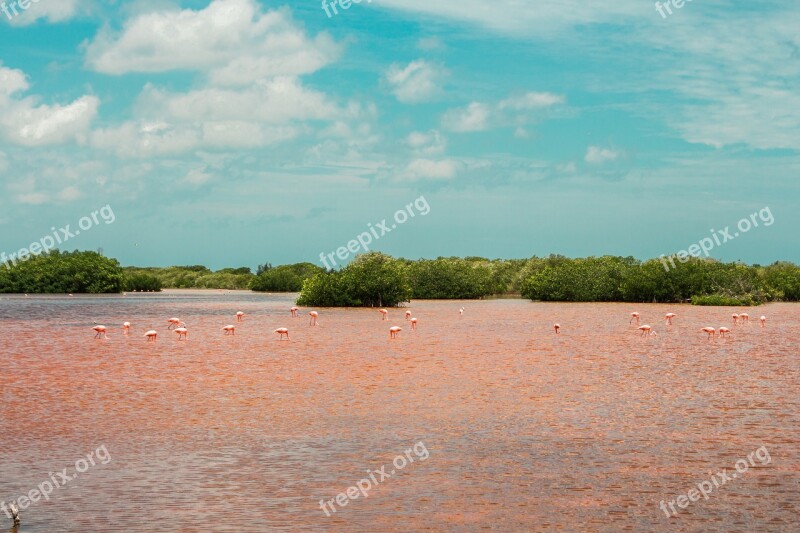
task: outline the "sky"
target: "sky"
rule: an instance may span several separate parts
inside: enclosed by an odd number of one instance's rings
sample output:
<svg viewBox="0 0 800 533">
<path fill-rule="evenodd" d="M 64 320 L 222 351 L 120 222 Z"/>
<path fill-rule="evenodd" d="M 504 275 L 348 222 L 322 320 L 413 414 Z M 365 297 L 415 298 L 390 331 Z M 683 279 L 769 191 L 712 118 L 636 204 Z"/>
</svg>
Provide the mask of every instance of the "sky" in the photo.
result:
<svg viewBox="0 0 800 533">
<path fill-rule="evenodd" d="M 347 6 L 311 0 L 287 3 L 252 0 L 174 1 L 44 0 L 24 5 L 0 2 L 0 80 L 0 250 L 8 253 L 63 237 L 60 249 L 101 250 L 127 266 L 205 265 L 215 268 L 310 262 L 322 265 L 321 257 L 351 245 L 337 265 L 370 248 L 401 257 L 473 256 L 519 258 L 557 253 L 573 257 L 607 254 L 648 258 L 670 255 L 714 236 L 710 257 L 764 264 L 779 260 L 800 261 L 800 30 L 800 3 L 793 0 L 748 2 L 697 0 L 658 6 L 648 0 L 592 2 L 585 0 L 367 0 Z"/>
</svg>

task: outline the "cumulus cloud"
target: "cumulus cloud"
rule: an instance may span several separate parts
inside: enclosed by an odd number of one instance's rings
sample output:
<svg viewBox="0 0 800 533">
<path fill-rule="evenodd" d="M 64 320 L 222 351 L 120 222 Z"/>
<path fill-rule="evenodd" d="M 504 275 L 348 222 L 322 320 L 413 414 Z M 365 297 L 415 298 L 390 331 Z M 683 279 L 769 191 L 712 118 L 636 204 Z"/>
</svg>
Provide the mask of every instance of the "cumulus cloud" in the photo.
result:
<svg viewBox="0 0 800 533">
<path fill-rule="evenodd" d="M 17 2 L 8 1 L 0 2 L 0 4 L 4 9 L 0 14 L 0 18 L 4 20 L 8 20 L 9 24 L 19 26 L 24 26 L 32 24 L 41 19 L 44 19 L 51 23 L 63 22 L 72 18 L 78 13 L 79 0 L 54 0 L 50 1 L 32 0 L 27 9 L 22 9 Z M 12 16 L 8 18 L 9 12 Z"/>
<path fill-rule="evenodd" d="M 516 136 L 524 137 L 528 135 L 523 126 L 536 117 L 535 113 L 565 103 L 565 96 L 543 92 L 529 92 L 520 96 L 511 97 L 494 104 L 473 102 L 464 108 L 451 109 L 442 116 L 442 124 L 445 129 L 456 132 L 473 132 L 486 130 L 493 126 L 501 126 L 516 125 Z"/>
<path fill-rule="evenodd" d="M 28 90 L 27 76 L 20 70 L 4 68 L 0 64 L 0 135 L 12 143 L 27 146 L 38 146 L 76 141 L 81 142 L 85 141 L 92 121 L 97 113 L 99 101 L 95 96 L 85 95 L 68 104 L 38 105 L 35 97 L 20 98 L 18 93 L 22 93 Z"/>
<path fill-rule="evenodd" d="M 401 174 L 401 178 L 413 181 L 426 180 L 449 180 L 456 176 L 459 166 L 458 162 L 451 159 L 436 160 L 428 159 L 415 159 L 409 163 Z"/>
<path fill-rule="evenodd" d="M 442 153 L 445 150 L 447 143 L 446 139 L 436 130 L 432 130 L 427 132 L 412 132 L 407 136 L 406 143 L 415 153 L 423 155 L 434 155 Z"/>
<path fill-rule="evenodd" d="M 585 156 L 585 162 L 592 164 L 602 164 L 609 161 L 613 161 L 617 159 L 619 155 L 618 152 L 605 148 L 594 146 L 590 146 Z"/>
<path fill-rule="evenodd" d="M 138 14 L 126 22 L 119 35 L 104 29 L 86 48 L 86 60 L 89 67 L 107 74 L 122 74 L 132 72 L 164 72 L 174 70 L 192 70 L 206 73 L 213 84 L 224 86 L 242 86 L 258 80 L 276 76 L 295 76 L 314 72 L 335 60 L 341 52 L 341 47 L 325 34 L 312 38 L 294 23 L 286 9 L 261 13 L 259 5 L 255 0 L 214 0 L 204 9 L 164 10 Z"/>
<path fill-rule="evenodd" d="M 423 102 L 429 100 L 437 94 L 442 80 L 447 73 L 444 68 L 420 59 L 412 62 L 405 66 L 394 64 L 386 71 L 385 80 L 391 88 L 391 91 L 399 101 L 407 103 Z"/>
</svg>

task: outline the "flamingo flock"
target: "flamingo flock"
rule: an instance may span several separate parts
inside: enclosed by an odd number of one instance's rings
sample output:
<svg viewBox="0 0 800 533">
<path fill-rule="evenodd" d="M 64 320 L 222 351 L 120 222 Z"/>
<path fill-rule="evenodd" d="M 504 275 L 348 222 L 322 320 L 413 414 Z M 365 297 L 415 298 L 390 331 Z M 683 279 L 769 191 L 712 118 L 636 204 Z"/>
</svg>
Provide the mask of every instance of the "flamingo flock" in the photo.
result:
<svg viewBox="0 0 800 533">
<path fill-rule="evenodd" d="M 639 312 L 630 312 L 629 324 L 635 324 L 642 337 L 657 336 L 657 333 L 650 324 L 640 324 L 641 316 Z M 167 320 L 168 330 L 173 330 L 178 336 L 178 340 L 188 340 L 188 329 L 185 323 L 175 316 Z M 732 330 L 724 326 L 717 328 L 707 326 L 700 329 L 700 331 L 706 333 L 709 340 L 719 335 L 722 339 L 731 334 Z M 745 313 L 733 313 L 732 318 L 734 326 L 743 325 L 749 321 L 749 315 Z M 95 333 L 95 339 L 107 339 L 107 327 L 96 323 L 92 329 Z M 411 310 L 406 310 L 404 314 L 406 321 L 410 322 L 412 332 L 417 330 L 418 319 L 412 316 Z M 290 340 L 288 328 L 282 327 L 273 331 L 280 336 L 278 340 Z M 389 339 L 398 339 L 402 328 L 398 326 L 391 326 L 389 330 Z M 232 323 L 221 328 L 225 336 L 231 336 L 235 335 L 236 326 Z M 316 326 L 319 315 L 318 311 L 311 311 L 307 314 L 310 318 L 309 326 Z M 669 312 L 664 315 L 665 325 L 669 326 L 673 325 L 673 320 L 679 315 Z M 157 330 L 150 329 L 144 335 L 148 341 L 156 341 L 158 334 Z M 386 309 L 378 309 L 382 321 L 389 321 L 389 311 Z M 291 317 L 299 318 L 299 308 L 295 306 L 289 309 Z M 129 334 L 132 323 L 125 321 L 122 326 L 125 335 Z M 243 322 L 245 313 L 239 310 L 235 315 L 237 322 Z M 762 329 L 766 327 L 767 317 L 763 315 L 758 319 Z M 553 325 L 554 334 L 560 334 L 562 327 L 558 322 Z M 465 308 L 461 307 L 459 311 L 459 318 L 463 317 Z"/>
</svg>

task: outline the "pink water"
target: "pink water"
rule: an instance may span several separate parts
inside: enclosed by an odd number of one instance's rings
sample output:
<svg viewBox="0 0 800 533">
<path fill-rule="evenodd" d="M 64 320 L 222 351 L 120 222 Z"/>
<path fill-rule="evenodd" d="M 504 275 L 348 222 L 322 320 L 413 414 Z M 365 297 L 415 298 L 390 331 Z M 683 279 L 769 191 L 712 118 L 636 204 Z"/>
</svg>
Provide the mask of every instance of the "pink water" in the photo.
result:
<svg viewBox="0 0 800 533">
<path fill-rule="evenodd" d="M 288 317 L 293 297 L 244 293 L 189 292 L 121 297 L 3 297 L 0 301 L 0 503 L 14 500 L 103 445 L 111 462 L 96 465 L 22 512 L 21 532 L 134 531 L 258 532 L 263 531 L 800 531 L 800 305 L 776 304 L 750 310 L 751 323 L 734 328 L 729 317 L 735 309 L 658 305 L 588 304 L 541 304 L 518 300 L 412 303 L 420 328 L 412 333 L 400 310 L 391 309 L 386 323 L 375 310 L 320 310 L 319 326 L 310 328 L 305 308 L 298 319 Z M 355 484 L 421 441 L 430 455 L 420 458 L 328 517 L 319 506 Z M 764 445 L 771 457 L 668 518 L 659 508 L 660 500 L 673 500 L 724 469 L 735 473 L 734 464 Z M 643 339 L 628 321 L 629 312 L 638 310 L 659 336 Z M 179 341 L 165 321 L 174 315 L 188 323 L 188 341 Z M 709 341 L 699 328 L 725 326 L 734 330 L 730 338 Z M 240 310 L 247 314 L 232 338 L 221 333 Z M 94 340 L 94 320 L 109 327 L 109 340 Z M 151 327 L 160 331 L 156 343 L 147 342 L 142 333 Z M 673 326 L 665 327 L 662 316 L 670 310 L 679 314 Z M 277 341 L 277 327 L 289 327 L 291 341 Z M 399 339 L 389 340 L 388 327 L 403 326 Z M 123 335 L 120 326 L 126 320 L 133 324 L 130 336 Z M 12 525 L 0 512 L 0 530 Z M 555 321 L 563 327 L 559 336 L 550 329 Z M 770 318 L 762 331 L 756 316 Z"/>
</svg>

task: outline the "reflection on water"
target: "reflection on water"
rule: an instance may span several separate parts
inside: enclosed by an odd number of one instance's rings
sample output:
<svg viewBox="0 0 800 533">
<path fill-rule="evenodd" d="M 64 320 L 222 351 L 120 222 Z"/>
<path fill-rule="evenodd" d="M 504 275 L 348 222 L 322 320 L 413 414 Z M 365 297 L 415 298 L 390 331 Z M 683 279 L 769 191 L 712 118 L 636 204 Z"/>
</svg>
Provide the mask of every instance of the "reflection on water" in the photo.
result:
<svg viewBox="0 0 800 533">
<path fill-rule="evenodd" d="M 800 371 L 798 352 L 800 305 L 776 304 L 757 309 L 770 318 L 764 331 L 755 320 L 735 328 L 730 322 L 731 309 L 656 305 L 586 304 L 535 304 L 520 300 L 469 302 L 413 302 L 412 310 L 420 325 L 413 334 L 401 310 L 391 310 L 388 323 L 373 310 L 320 310 L 319 326 L 309 328 L 307 310 L 290 319 L 292 297 L 212 292 L 114 297 L 3 298 L 0 302 L 0 433 L 0 502 L 17 498 L 103 444 L 114 461 L 91 469 L 22 513 L 20 533 L 94 531 L 476 531 L 797 531 L 800 504 Z M 773 459 L 667 520 L 657 506 L 662 499 L 673 499 L 764 444 Z M 327 518 L 319 506 L 420 440 L 431 455 Z M 635 309 L 660 335 L 643 339 L 628 319 Z M 180 342 L 165 322 L 174 315 L 187 323 L 189 339 Z M 731 327 L 731 337 L 708 341 L 701 326 Z M 94 320 L 109 327 L 109 340 L 94 340 Z M 292 341 L 279 341 L 273 329 L 289 327 Z M 151 327 L 160 331 L 157 343 L 147 342 L 142 335 Z M 662 323 L 667 311 L 679 313 L 671 328 Z M 388 327 L 403 327 L 397 340 L 389 340 Z M 222 326 L 237 325 L 236 336 L 223 336 Z M 131 335 L 122 335 L 122 322 L 132 322 Z M 560 336 L 551 331 L 554 321 L 562 325 Z M 244 322 L 236 323 L 236 311 L 246 312 Z"/>
</svg>

